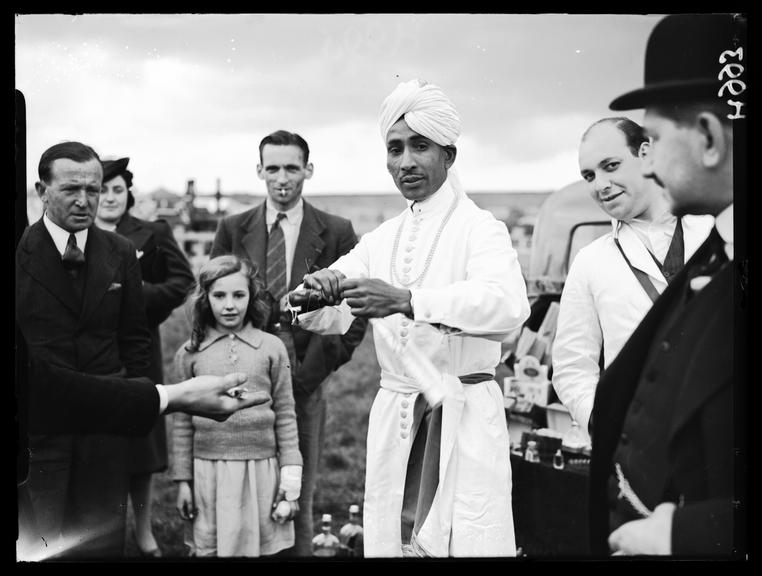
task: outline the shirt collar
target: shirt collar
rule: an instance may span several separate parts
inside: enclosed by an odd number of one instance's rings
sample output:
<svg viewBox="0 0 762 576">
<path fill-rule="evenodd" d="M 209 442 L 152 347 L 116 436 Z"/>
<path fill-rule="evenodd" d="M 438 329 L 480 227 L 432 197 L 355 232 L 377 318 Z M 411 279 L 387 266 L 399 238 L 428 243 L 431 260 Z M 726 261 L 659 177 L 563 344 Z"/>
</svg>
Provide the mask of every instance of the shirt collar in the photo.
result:
<svg viewBox="0 0 762 576">
<path fill-rule="evenodd" d="M 286 221 L 290 224 L 296 224 L 300 223 L 303 216 L 304 209 L 302 196 L 300 197 L 295 206 L 288 210 L 283 212 L 286 216 Z M 280 212 L 272 201 L 269 195 L 266 200 L 266 220 L 268 225 L 273 223 L 276 221 L 277 215 Z"/>
<path fill-rule="evenodd" d="M 720 236 L 726 244 L 725 249 L 728 254 L 729 259 L 733 259 L 734 232 L 733 221 L 733 205 L 732 203 L 716 216 L 715 221 L 715 226 Z"/>
<path fill-rule="evenodd" d="M 438 211 L 446 209 L 452 201 L 454 192 L 448 178 L 447 178 L 440 188 L 427 198 L 421 201 L 416 201 L 406 200 L 408 206 L 414 215 L 421 215 L 432 214 Z"/>
<path fill-rule="evenodd" d="M 214 327 L 208 327 L 206 333 L 204 340 L 199 345 L 199 351 L 204 350 L 220 339 L 233 337 L 233 339 L 237 339 L 242 341 L 255 349 L 260 347 L 263 338 L 263 334 L 262 330 L 253 327 L 249 321 L 239 331 L 232 333 L 225 333 L 218 330 Z"/>
<path fill-rule="evenodd" d="M 649 221 L 637 218 L 634 218 L 625 222 L 637 229 L 647 232 L 655 229 L 660 231 L 660 229 L 670 237 L 673 235 L 676 224 L 676 217 L 668 210 Z"/>
<path fill-rule="evenodd" d="M 63 256 L 65 252 L 70 233 L 52 221 L 45 212 L 43 216 L 43 223 L 51 236 L 59 253 Z M 76 238 L 77 246 L 84 253 L 86 249 L 86 245 L 88 236 L 88 228 L 74 233 Z"/>
<path fill-rule="evenodd" d="M 635 218 L 627 220 L 621 220 L 613 219 L 611 220 L 614 236 L 618 237 L 619 232 L 624 225 L 629 225 L 638 230 L 645 232 L 653 228 L 662 228 L 664 233 L 671 238 L 674 233 L 674 229 L 676 225 L 676 217 L 668 209 L 656 217 L 651 221 Z"/>
</svg>

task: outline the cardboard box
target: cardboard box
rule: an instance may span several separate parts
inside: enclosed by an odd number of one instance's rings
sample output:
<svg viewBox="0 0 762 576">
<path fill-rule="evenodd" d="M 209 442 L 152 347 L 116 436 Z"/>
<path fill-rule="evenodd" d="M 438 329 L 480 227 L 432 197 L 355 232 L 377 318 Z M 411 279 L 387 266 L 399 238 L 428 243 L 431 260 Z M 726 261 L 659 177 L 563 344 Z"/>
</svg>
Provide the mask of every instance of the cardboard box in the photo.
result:
<svg viewBox="0 0 762 576">
<path fill-rule="evenodd" d="M 548 404 L 550 399 L 552 389 L 551 384 L 547 379 L 534 381 L 530 381 L 515 377 L 506 377 L 504 380 L 504 394 L 506 397 L 513 396 L 519 401 L 524 400 L 545 408 Z"/>
</svg>

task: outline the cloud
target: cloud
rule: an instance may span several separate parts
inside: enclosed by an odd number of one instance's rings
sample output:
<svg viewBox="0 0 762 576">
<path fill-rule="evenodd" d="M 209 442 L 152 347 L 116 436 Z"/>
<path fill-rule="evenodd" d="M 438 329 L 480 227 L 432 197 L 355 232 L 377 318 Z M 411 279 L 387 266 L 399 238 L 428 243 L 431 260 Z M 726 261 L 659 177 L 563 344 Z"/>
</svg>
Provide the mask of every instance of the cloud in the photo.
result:
<svg viewBox="0 0 762 576">
<path fill-rule="evenodd" d="M 417 76 L 441 85 L 456 104 L 465 124 L 459 160 L 464 179 L 483 189 L 534 184 L 533 189 L 549 189 L 576 167 L 576 149 L 581 131 L 593 121 L 607 114 L 611 98 L 640 84 L 645 40 L 658 17 L 618 15 L 404 14 L 178 14 L 103 14 L 99 15 L 20 15 L 16 17 L 16 85 L 27 97 L 28 170 L 33 174 L 41 152 L 52 144 L 69 138 L 84 141 L 106 156 L 131 156 L 139 185 L 145 190 L 163 186 L 176 190 L 193 176 L 201 189 L 213 189 L 218 176 L 227 190 L 262 189 L 253 171 L 259 139 L 278 128 L 300 132 L 309 141 L 316 157 L 316 174 L 307 187 L 314 191 L 375 191 L 392 189 L 375 123 L 381 101 L 400 82 Z"/>
<path fill-rule="evenodd" d="M 531 159 L 515 157 L 505 153 L 503 149 L 479 141 L 469 137 L 461 137 L 458 142 L 458 156 L 456 162 L 459 177 L 465 188 L 470 191 L 547 191 L 556 189 L 579 179 L 576 146 L 564 148 L 552 153 L 543 154 Z"/>
</svg>

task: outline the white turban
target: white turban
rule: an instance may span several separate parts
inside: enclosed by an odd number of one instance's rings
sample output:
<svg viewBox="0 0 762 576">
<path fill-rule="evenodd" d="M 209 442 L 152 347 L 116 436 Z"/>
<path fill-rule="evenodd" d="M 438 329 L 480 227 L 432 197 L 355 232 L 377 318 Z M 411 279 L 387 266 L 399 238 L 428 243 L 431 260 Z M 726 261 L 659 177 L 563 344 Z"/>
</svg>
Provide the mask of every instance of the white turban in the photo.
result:
<svg viewBox="0 0 762 576">
<path fill-rule="evenodd" d="M 382 138 L 386 141 L 387 134 L 391 127 L 403 116 L 410 129 L 426 137 L 442 146 L 453 145 L 461 133 L 461 122 L 458 114 L 453 104 L 438 86 L 414 78 L 414 80 L 400 83 L 392 93 L 382 102 L 379 121 Z"/>
</svg>

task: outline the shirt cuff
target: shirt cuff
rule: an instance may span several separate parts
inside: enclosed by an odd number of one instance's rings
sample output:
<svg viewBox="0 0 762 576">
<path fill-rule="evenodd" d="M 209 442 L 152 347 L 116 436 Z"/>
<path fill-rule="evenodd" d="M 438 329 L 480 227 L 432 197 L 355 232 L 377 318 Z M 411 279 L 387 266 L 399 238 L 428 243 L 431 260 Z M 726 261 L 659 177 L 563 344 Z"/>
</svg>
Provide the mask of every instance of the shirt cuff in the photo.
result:
<svg viewBox="0 0 762 576">
<path fill-rule="evenodd" d="M 280 468 L 280 488 L 285 494 L 285 499 L 288 501 L 294 501 L 299 499 L 301 490 L 302 476 L 302 466 L 296 465 L 285 465 Z"/>
<path fill-rule="evenodd" d="M 168 394 L 163 385 L 159 384 L 155 385 L 157 391 L 159 395 L 159 415 L 164 414 L 168 406 L 169 399 Z"/>
</svg>

